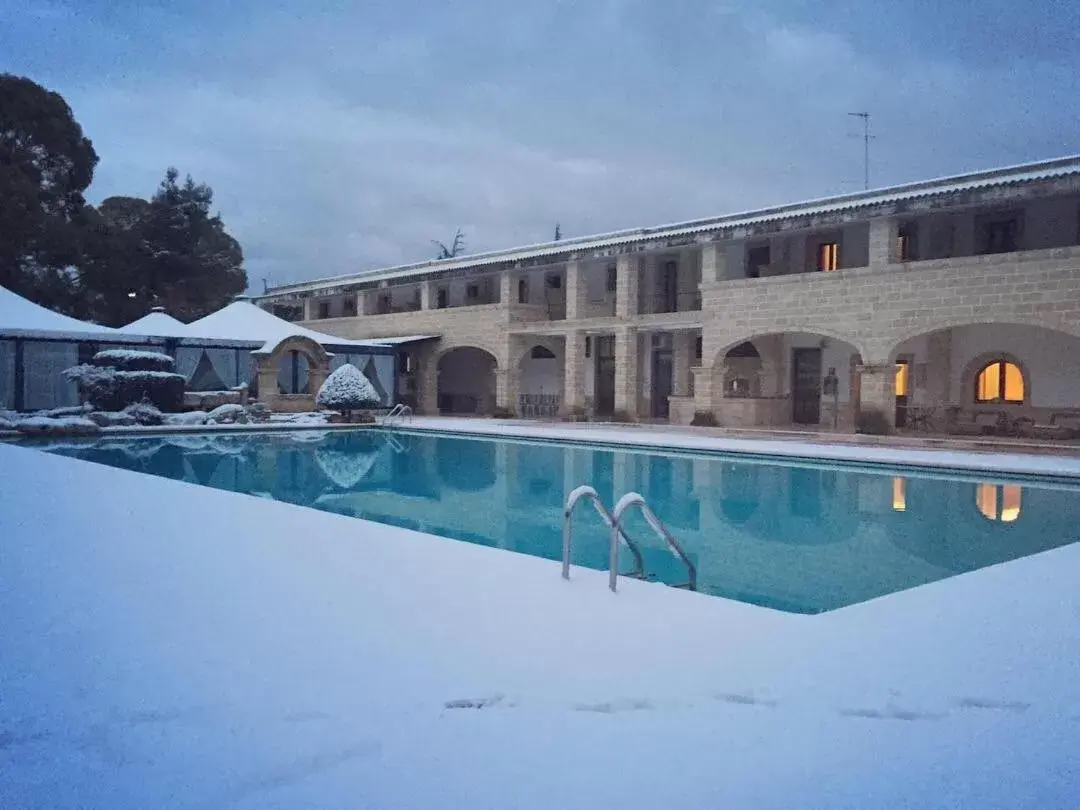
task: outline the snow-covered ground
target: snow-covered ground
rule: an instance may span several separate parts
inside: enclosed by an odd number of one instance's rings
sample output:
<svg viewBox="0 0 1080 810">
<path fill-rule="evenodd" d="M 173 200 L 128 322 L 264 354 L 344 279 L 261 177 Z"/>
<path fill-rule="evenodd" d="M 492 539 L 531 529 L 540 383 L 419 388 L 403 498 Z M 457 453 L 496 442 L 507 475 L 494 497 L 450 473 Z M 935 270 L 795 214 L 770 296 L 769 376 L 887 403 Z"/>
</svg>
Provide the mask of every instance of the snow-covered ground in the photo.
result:
<svg viewBox="0 0 1080 810">
<path fill-rule="evenodd" d="M 896 446 L 848 443 L 854 436 L 838 436 L 838 442 L 808 441 L 804 438 L 739 438 L 710 435 L 701 431 L 646 425 L 631 426 L 590 423 L 557 424 L 516 420 L 493 420 L 469 418 L 417 417 L 391 425 L 396 429 L 442 431 L 511 437 L 536 438 L 555 441 L 627 444 L 645 447 L 672 447 L 681 449 L 791 457 L 803 459 L 933 467 L 941 469 L 990 471 L 1004 473 L 1080 477 L 1080 455 L 1038 455 L 1020 452 L 982 452 L 940 449 L 913 449 Z"/>
<path fill-rule="evenodd" d="M 0 444 L 0 807 L 481 808 L 1075 808 L 1080 794 L 1080 546 L 1067 547 L 818 616 L 791 615 L 627 579 L 611 594 L 603 573 L 579 569 L 564 583 L 557 563 Z"/>
</svg>

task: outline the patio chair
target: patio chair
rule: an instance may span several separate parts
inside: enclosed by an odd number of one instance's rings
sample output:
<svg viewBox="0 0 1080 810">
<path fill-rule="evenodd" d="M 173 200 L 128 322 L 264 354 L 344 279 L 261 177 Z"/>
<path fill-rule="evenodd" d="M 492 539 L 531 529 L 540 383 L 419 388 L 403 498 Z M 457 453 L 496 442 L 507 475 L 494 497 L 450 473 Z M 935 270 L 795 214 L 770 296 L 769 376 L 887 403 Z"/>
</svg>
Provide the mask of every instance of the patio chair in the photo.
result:
<svg viewBox="0 0 1080 810">
<path fill-rule="evenodd" d="M 1009 432 L 1010 422 L 1005 411 L 977 411 L 972 413 L 970 421 L 960 419 L 951 427 L 954 433 L 967 436 L 996 435 L 1001 435 Z"/>
</svg>

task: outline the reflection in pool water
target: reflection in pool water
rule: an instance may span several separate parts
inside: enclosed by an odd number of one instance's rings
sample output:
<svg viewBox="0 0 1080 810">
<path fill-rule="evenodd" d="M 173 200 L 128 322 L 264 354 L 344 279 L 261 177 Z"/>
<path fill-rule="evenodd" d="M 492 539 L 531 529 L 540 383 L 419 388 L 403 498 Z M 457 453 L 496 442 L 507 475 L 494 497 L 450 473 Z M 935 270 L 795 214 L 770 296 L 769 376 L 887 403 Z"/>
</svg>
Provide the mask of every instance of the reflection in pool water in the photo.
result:
<svg viewBox="0 0 1080 810">
<path fill-rule="evenodd" d="M 641 491 L 697 564 L 701 591 L 789 611 L 811 613 L 825 611 L 1074 542 L 1080 537 L 1078 491 L 1049 481 L 984 482 L 968 477 L 924 477 L 902 468 L 849 469 L 787 460 L 755 460 L 733 456 L 677 454 L 417 433 L 365 430 L 342 433 L 227 434 L 118 438 L 41 445 L 48 451 L 217 488 L 241 492 L 559 560 L 564 496 L 577 485 L 590 482 L 609 505 L 626 491 Z M 607 533 L 590 509 L 575 520 L 575 563 L 603 570 L 607 562 Z M 686 576 L 679 564 L 634 514 L 627 529 L 642 544 L 647 571 L 662 582 L 679 583 Z"/>
</svg>

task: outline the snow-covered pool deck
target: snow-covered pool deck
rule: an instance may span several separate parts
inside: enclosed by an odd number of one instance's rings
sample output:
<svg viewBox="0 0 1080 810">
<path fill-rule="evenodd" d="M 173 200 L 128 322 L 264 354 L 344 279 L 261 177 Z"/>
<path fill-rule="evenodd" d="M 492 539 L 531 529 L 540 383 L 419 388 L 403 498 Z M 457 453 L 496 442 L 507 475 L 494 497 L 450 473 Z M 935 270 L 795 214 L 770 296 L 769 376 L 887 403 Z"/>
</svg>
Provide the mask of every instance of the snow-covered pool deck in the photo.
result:
<svg viewBox="0 0 1080 810">
<path fill-rule="evenodd" d="M 628 579 L 611 595 L 602 572 L 575 569 L 568 583 L 548 561 L 0 444 L 0 807 L 489 808 L 1076 808 L 1080 787 L 1080 544 L 818 616 L 789 615 Z"/>
</svg>

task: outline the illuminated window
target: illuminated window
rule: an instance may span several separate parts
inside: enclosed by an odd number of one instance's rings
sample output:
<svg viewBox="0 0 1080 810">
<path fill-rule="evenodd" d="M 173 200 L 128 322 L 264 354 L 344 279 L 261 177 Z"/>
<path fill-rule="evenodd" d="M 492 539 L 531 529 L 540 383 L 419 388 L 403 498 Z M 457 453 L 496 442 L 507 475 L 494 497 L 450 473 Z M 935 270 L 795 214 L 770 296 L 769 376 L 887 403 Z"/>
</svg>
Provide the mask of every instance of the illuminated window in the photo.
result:
<svg viewBox="0 0 1080 810">
<path fill-rule="evenodd" d="M 1023 403 L 1025 395 L 1025 387 L 1023 377 L 1019 367 L 1014 363 L 1002 360 L 989 363 L 981 369 L 976 378 L 975 398 L 977 402 L 994 402 Z"/>
<path fill-rule="evenodd" d="M 1003 485 L 998 485 L 990 483 L 981 483 L 977 485 L 976 496 L 976 504 L 980 513 L 989 520 L 1011 523 L 1017 520 L 1020 516 L 1022 491 L 1020 486 L 1011 484 Z"/>
<path fill-rule="evenodd" d="M 839 244 L 836 242 L 826 242 L 820 244 L 818 250 L 818 271 L 834 271 L 838 269 L 839 263 Z"/>
<path fill-rule="evenodd" d="M 906 362 L 896 364 L 895 387 L 895 396 L 900 397 L 908 395 L 910 382 L 910 364 Z"/>
<path fill-rule="evenodd" d="M 892 484 L 892 507 L 895 511 L 902 512 L 906 510 L 906 483 L 905 479 L 898 477 L 894 477 Z"/>
</svg>

